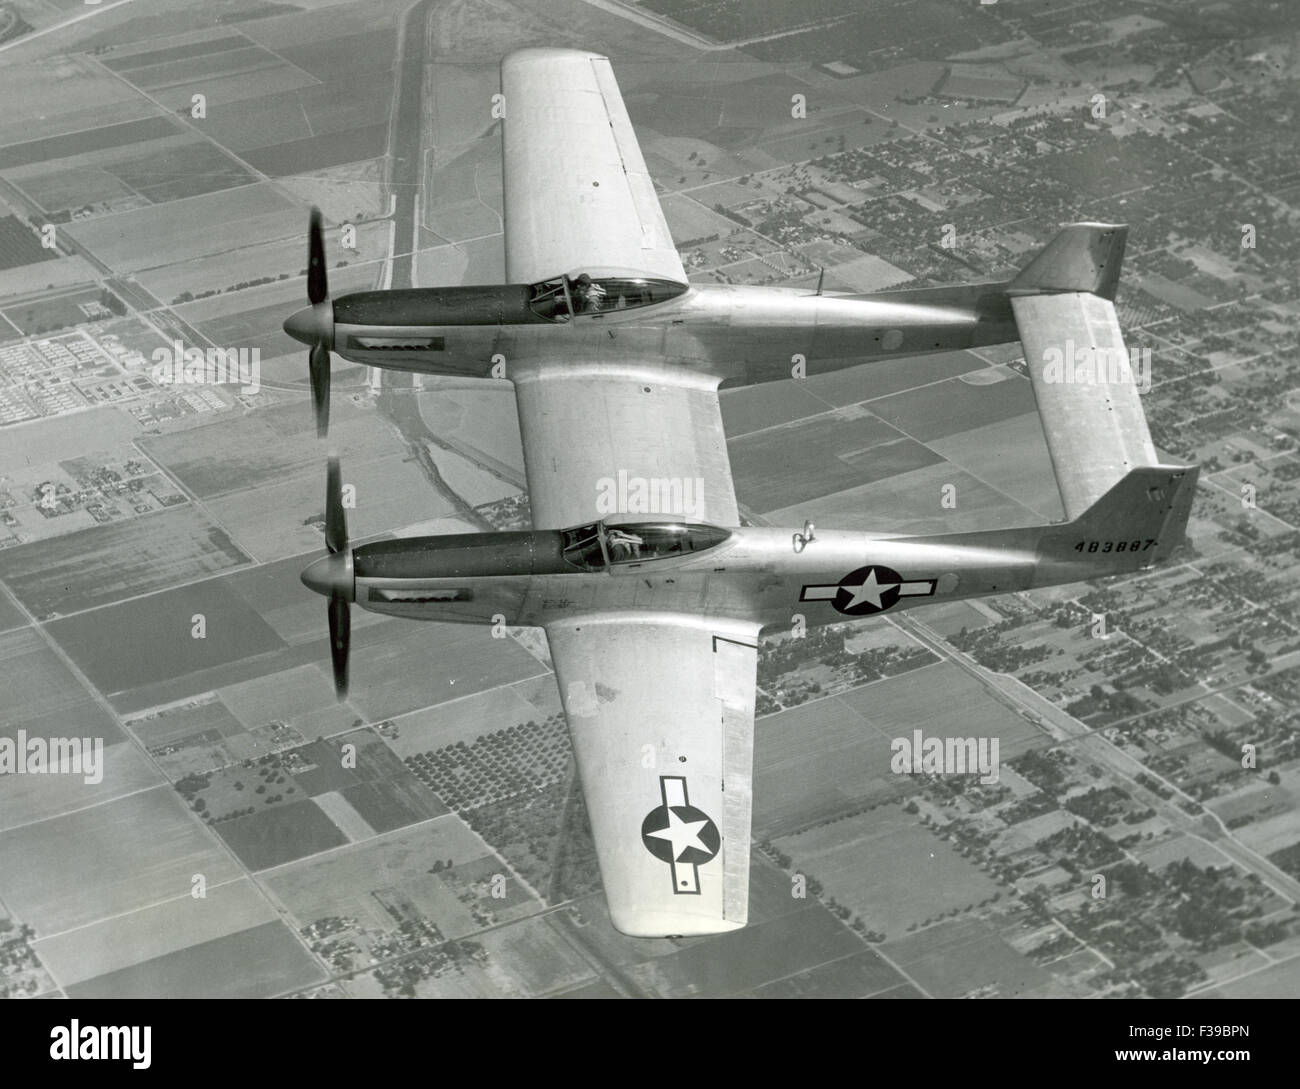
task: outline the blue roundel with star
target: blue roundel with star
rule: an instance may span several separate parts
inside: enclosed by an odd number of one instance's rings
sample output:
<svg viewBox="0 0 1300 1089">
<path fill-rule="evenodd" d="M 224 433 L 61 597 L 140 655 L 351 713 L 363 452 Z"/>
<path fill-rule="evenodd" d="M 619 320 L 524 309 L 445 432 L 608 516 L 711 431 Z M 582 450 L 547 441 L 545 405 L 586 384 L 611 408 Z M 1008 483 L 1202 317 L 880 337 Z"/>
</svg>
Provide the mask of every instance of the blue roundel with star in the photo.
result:
<svg viewBox="0 0 1300 1089">
<path fill-rule="evenodd" d="M 804 585 L 800 597 L 800 601 L 826 601 L 842 614 L 853 616 L 872 614 L 890 609 L 904 596 L 932 596 L 935 591 L 935 579 L 907 580 L 896 571 L 884 565 L 867 565 L 851 572 L 833 584 Z"/>
</svg>

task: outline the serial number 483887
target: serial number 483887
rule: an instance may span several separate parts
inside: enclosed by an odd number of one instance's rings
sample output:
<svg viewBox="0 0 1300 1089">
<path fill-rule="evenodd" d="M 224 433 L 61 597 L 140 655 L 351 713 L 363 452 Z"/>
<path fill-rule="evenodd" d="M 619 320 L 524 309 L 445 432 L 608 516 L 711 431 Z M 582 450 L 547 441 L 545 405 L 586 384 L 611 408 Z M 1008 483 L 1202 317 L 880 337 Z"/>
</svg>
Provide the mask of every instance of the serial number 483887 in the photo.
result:
<svg viewBox="0 0 1300 1089">
<path fill-rule="evenodd" d="M 1075 551 L 1091 553 L 1132 552 L 1146 551 L 1157 544 L 1156 539 L 1146 539 L 1121 540 L 1115 541 L 1081 540 L 1074 547 Z"/>
</svg>

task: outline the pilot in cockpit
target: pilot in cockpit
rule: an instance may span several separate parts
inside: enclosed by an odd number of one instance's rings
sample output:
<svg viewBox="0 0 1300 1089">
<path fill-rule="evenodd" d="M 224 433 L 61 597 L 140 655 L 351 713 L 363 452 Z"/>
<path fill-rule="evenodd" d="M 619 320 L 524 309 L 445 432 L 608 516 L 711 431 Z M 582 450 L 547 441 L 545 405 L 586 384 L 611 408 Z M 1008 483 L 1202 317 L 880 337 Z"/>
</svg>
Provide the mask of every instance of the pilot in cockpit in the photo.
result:
<svg viewBox="0 0 1300 1089">
<path fill-rule="evenodd" d="M 583 272 L 572 283 L 572 294 L 575 304 L 576 312 L 581 313 L 592 313 L 601 311 L 606 295 L 606 290 L 600 283 L 593 281 L 589 274 Z"/>
<path fill-rule="evenodd" d="M 610 557 L 613 562 L 635 559 L 640 556 L 640 550 L 644 543 L 643 537 L 611 527 L 607 532 L 607 542 L 609 549 Z"/>
</svg>

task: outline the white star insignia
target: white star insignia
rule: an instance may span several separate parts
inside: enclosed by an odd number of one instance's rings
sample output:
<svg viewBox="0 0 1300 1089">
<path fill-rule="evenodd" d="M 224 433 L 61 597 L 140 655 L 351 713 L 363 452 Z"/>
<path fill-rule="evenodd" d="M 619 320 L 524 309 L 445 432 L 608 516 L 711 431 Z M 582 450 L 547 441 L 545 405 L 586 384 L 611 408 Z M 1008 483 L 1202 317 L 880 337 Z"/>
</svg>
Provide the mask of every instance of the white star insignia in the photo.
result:
<svg viewBox="0 0 1300 1089">
<path fill-rule="evenodd" d="M 872 568 L 863 583 L 856 587 L 841 584 L 841 588 L 850 592 L 853 596 L 844 608 L 849 609 L 856 608 L 865 602 L 869 602 L 877 610 L 882 608 L 881 598 L 884 593 L 897 588 L 899 584 L 895 583 L 881 584 L 876 581 L 876 569 Z"/>
<path fill-rule="evenodd" d="M 671 842 L 673 861 L 679 861 L 686 850 L 694 848 L 706 854 L 710 853 L 709 848 L 699 839 L 699 832 L 710 822 L 706 819 L 697 821 L 684 821 L 670 807 L 667 811 L 669 822 L 667 828 L 647 833 L 650 836 Z"/>
</svg>

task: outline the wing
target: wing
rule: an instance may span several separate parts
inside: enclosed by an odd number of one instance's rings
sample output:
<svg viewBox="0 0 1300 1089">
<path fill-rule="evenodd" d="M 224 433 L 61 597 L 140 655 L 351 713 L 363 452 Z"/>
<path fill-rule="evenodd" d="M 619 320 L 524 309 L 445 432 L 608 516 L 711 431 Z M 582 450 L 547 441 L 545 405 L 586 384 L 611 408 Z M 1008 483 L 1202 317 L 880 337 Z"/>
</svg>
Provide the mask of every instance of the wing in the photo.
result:
<svg viewBox="0 0 1300 1089">
<path fill-rule="evenodd" d="M 686 616 L 660 616 L 642 619 L 586 617 L 549 625 L 546 630 L 573 742 L 612 922 L 625 935 L 653 937 L 714 933 L 742 927 L 747 919 L 754 707 L 758 626 Z"/>
<path fill-rule="evenodd" d="M 688 280 L 669 232 L 608 58 L 593 53 L 559 48 L 528 48 L 506 55 L 500 69 L 506 111 L 503 126 L 503 165 L 506 275 L 510 283 L 531 283 L 582 269 L 608 268 L 635 271 L 684 283 Z"/>
<path fill-rule="evenodd" d="M 676 516 L 685 520 L 734 527 L 739 521 L 715 379 L 618 364 L 596 370 L 574 371 L 562 365 L 543 365 L 514 379 L 533 526 L 539 529 L 563 528 L 618 515 L 626 522 Z"/>
</svg>

